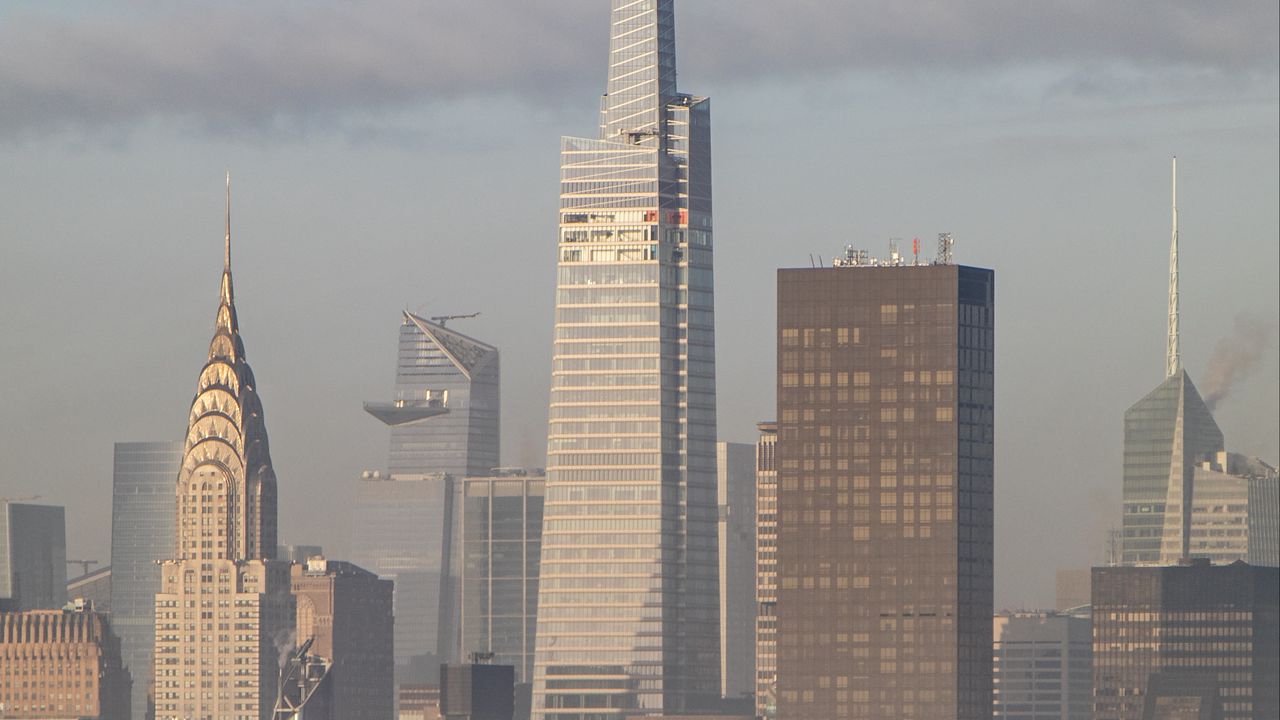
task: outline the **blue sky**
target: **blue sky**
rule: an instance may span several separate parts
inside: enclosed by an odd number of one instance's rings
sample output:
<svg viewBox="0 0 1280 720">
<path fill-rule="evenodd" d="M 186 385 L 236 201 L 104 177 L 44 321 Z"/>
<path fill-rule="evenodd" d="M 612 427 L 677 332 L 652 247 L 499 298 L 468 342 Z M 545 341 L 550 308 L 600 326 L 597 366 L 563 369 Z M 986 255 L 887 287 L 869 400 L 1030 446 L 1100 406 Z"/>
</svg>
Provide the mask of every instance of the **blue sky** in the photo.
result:
<svg viewBox="0 0 1280 720">
<path fill-rule="evenodd" d="M 342 514 L 360 469 L 381 467 L 388 447 L 384 428 L 360 411 L 360 401 L 389 396 L 400 308 L 435 314 L 483 312 L 460 328 L 504 350 L 504 464 L 538 464 L 544 444 L 553 282 L 559 135 L 593 133 L 607 38 L 603 3 L 402 2 L 370 11 L 343 3 L 18 3 L 0 13 L 0 359 L 11 386 L 0 409 L 0 495 L 36 493 L 68 506 L 70 555 L 106 558 L 113 441 L 179 438 L 212 326 L 221 252 L 222 172 L 233 170 L 238 305 L 247 351 L 260 385 L 280 483 L 282 539 L 345 553 L 349 529 Z M 1043 605 L 1052 601 L 1052 568 L 1099 561 L 1108 525 L 1118 522 L 1122 412 L 1162 379 L 1169 220 L 1169 157 L 1180 155 L 1184 357 L 1197 382 L 1238 317 L 1253 318 L 1259 360 L 1219 406 L 1217 416 L 1232 449 L 1280 461 L 1276 267 L 1280 266 L 1280 114 L 1275 3 L 766 2 L 687 0 L 677 12 L 681 89 L 713 97 L 719 374 L 723 439 L 751 442 L 754 422 L 773 417 L 773 271 L 856 245 L 884 253 L 889 239 L 955 234 L 957 259 L 997 270 L 997 605 Z"/>
</svg>

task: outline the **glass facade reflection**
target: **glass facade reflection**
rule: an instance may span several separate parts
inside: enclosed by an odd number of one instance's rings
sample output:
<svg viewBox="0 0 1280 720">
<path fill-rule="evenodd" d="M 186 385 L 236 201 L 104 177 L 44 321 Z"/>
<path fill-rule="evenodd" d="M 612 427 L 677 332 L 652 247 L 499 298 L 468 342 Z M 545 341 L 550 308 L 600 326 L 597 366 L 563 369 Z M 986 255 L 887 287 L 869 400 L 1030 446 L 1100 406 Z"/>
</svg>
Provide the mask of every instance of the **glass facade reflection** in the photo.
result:
<svg viewBox="0 0 1280 720">
<path fill-rule="evenodd" d="M 719 660 L 715 397 L 709 99 L 676 92 L 673 0 L 613 0 L 607 88 L 601 106 L 599 139 L 562 139 L 560 230 L 546 496 L 534 684 L 534 716 L 562 720 L 616 718 L 635 711 L 676 713 L 710 704 L 719 697 Z"/>
<path fill-rule="evenodd" d="M 777 605 L 777 718 L 990 719 L 992 708 L 994 361 L 994 273 L 987 269 L 950 265 L 784 269 L 778 274 Z"/>
<path fill-rule="evenodd" d="M 111 557 L 113 583 L 111 591 L 112 627 L 120 638 L 122 660 L 134 679 L 131 695 L 131 718 L 143 720 L 150 700 L 155 622 L 154 596 L 161 588 L 159 561 L 169 558 L 174 550 L 176 504 L 174 494 L 183 452 L 182 440 L 165 442 L 121 442 L 114 445 Z"/>
<path fill-rule="evenodd" d="M 472 652 L 492 652 L 496 664 L 514 666 L 516 683 L 531 683 L 535 642 L 537 598 L 543 512 L 544 478 L 519 475 L 497 477 L 467 478 L 461 482 L 461 642 L 460 656 L 465 658 Z"/>
<path fill-rule="evenodd" d="M 1126 411 L 1124 420 L 1123 515 L 1122 562 L 1127 565 L 1175 562 L 1186 555 L 1181 543 L 1182 537 L 1189 537 L 1189 514 L 1185 519 L 1188 526 L 1183 527 L 1182 497 L 1191 497 L 1195 466 L 1201 456 L 1218 454 L 1224 447 L 1223 435 L 1185 370 L 1180 369 Z M 1164 547 L 1166 535 L 1175 540 L 1173 547 Z M 1172 503 L 1173 515 L 1165 517 Z M 1166 522 L 1174 525 L 1166 531 Z"/>
</svg>

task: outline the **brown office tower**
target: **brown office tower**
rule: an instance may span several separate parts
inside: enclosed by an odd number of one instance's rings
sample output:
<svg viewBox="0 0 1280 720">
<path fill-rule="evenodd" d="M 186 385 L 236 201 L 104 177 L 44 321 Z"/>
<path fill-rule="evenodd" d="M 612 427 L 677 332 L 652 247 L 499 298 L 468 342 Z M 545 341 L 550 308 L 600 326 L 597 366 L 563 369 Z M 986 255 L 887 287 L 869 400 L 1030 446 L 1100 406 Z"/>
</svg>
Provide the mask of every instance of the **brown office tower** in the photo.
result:
<svg viewBox="0 0 1280 720">
<path fill-rule="evenodd" d="M 994 272 L 951 264 L 907 265 L 896 255 L 886 263 L 852 252 L 830 268 L 783 269 L 778 274 L 778 466 L 777 715 L 780 720 L 858 718 L 887 720 L 992 717 L 993 475 L 993 356 Z"/>
<path fill-rule="evenodd" d="M 160 590 L 155 597 L 154 693 L 156 719 L 197 718 L 204 720 L 250 720 L 271 718 L 276 698 L 280 658 L 289 656 L 294 628 L 294 602 L 289 590 L 290 562 L 273 560 L 276 550 L 276 483 L 269 452 L 263 409 L 240 335 L 232 287 L 229 198 L 228 194 L 227 232 L 219 300 L 212 340 L 190 409 L 182 461 L 176 483 L 176 541 L 174 558 L 160 563 Z"/>
<path fill-rule="evenodd" d="M 1176 566 L 1102 567 L 1092 569 L 1094 720 L 1142 720 L 1159 710 L 1155 717 L 1201 717 L 1197 715 L 1168 715 L 1170 707 L 1204 703 L 1194 699 L 1207 686 L 1217 692 L 1214 720 L 1275 720 L 1280 714 L 1280 570 L 1237 562 L 1224 566 L 1212 566 L 1207 559 L 1195 559 Z"/>
<path fill-rule="evenodd" d="M 390 720 L 394 715 L 392 582 L 350 563 L 312 557 L 304 564 L 295 564 L 292 569 L 292 587 L 297 609 L 297 643 L 312 641 L 308 653 L 330 660 L 331 664 L 325 682 L 329 699 L 327 717 L 337 720 Z M 305 717 L 312 718 L 314 712 L 305 712 Z"/>
<path fill-rule="evenodd" d="M 91 604 L 78 604 L 59 610 L 35 610 L 23 612 L 0 612 L 0 717 L 28 719 L 42 718 L 81 718 L 87 720 L 128 720 L 130 683 L 121 661 L 119 642 L 111 632 L 104 614 L 93 611 Z"/>
</svg>

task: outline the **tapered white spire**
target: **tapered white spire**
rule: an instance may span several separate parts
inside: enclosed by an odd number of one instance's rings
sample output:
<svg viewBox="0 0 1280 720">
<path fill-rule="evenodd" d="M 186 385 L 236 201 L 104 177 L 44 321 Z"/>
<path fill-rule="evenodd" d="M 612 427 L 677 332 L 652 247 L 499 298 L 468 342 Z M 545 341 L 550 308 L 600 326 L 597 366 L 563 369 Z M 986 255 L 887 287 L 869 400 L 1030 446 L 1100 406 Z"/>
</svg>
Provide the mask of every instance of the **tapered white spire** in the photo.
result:
<svg viewBox="0 0 1280 720">
<path fill-rule="evenodd" d="M 1172 210 L 1170 264 L 1167 357 L 1167 377 L 1171 377 L 1181 370 L 1179 343 L 1178 247 L 1177 179 L 1177 168 L 1176 155 L 1172 161 Z"/>
<path fill-rule="evenodd" d="M 225 221 L 224 271 L 229 273 L 231 265 L 231 189 L 229 168 L 226 172 L 226 198 Z"/>
</svg>

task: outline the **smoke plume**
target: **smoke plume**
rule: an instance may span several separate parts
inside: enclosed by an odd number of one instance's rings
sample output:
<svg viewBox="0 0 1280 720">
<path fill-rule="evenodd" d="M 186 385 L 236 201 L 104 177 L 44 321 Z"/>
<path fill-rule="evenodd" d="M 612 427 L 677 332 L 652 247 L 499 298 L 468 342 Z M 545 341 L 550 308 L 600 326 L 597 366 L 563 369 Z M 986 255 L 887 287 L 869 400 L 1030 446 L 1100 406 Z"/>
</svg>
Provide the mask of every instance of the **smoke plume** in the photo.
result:
<svg viewBox="0 0 1280 720">
<path fill-rule="evenodd" d="M 297 643 L 297 636 L 295 630 L 281 630 L 272 635 L 272 641 L 278 656 L 278 664 L 281 669 L 284 669 L 293 653 L 295 652 Z"/>
<path fill-rule="evenodd" d="M 1217 343 L 1208 365 L 1203 384 L 1205 402 L 1211 410 L 1229 394 L 1234 384 L 1250 375 L 1264 355 L 1275 328 L 1275 322 L 1256 316 L 1242 314 L 1236 316 L 1231 333 Z"/>
</svg>

